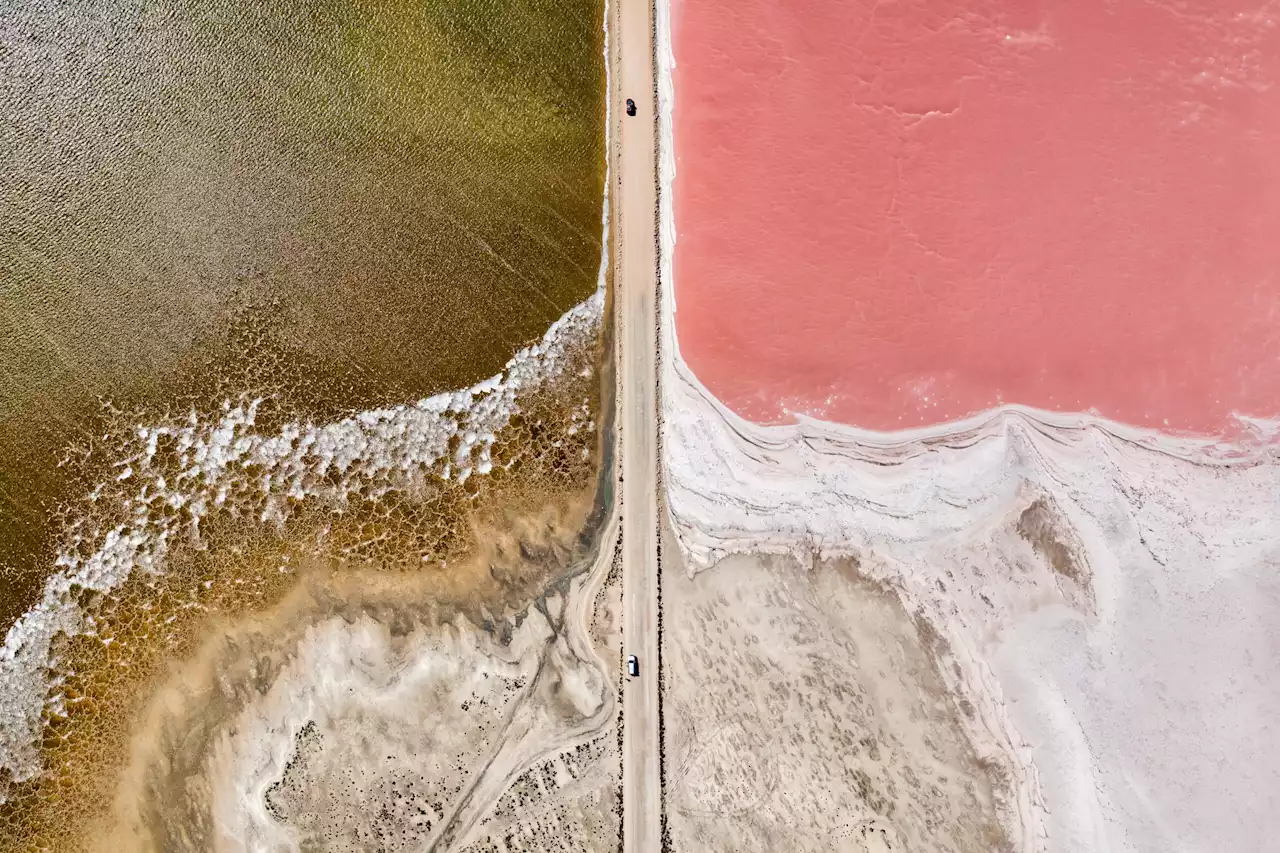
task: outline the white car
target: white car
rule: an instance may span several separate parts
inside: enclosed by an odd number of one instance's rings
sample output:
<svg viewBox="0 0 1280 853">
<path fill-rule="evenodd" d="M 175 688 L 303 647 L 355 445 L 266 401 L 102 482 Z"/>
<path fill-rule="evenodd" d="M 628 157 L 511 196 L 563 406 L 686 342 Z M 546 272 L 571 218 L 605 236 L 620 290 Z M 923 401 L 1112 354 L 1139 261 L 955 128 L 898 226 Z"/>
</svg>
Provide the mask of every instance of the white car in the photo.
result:
<svg viewBox="0 0 1280 853">
<path fill-rule="evenodd" d="M 633 678 L 639 676 L 639 663 L 636 655 L 628 655 L 626 664 L 628 675 Z"/>
</svg>

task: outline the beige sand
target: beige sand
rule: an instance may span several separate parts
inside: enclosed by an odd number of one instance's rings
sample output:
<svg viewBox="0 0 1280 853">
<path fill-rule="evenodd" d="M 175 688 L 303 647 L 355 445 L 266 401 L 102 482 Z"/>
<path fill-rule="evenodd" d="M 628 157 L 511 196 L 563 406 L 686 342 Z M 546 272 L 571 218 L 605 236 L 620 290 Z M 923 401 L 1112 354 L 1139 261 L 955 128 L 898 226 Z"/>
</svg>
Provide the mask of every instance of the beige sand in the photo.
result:
<svg viewBox="0 0 1280 853">
<path fill-rule="evenodd" d="M 995 807 L 991 768 L 982 765 L 970 749 L 954 703 L 936 669 L 935 636 L 918 628 L 893 591 L 862 578 L 851 561 L 802 565 L 789 558 L 730 557 L 714 568 L 688 578 L 668 555 L 664 580 L 664 709 L 668 821 L 675 850 L 724 851 L 975 851 L 1006 850 Z"/>
</svg>

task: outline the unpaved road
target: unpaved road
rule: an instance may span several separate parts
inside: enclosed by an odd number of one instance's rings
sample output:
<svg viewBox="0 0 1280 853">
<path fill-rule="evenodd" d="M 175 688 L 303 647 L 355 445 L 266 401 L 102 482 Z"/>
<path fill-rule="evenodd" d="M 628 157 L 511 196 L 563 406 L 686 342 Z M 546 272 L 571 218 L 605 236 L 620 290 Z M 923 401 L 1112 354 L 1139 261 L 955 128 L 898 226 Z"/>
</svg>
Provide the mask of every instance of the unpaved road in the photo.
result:
<svg viewBox="0 0 1280 853">
<path fill-rule="evenodd" d="M 622 479 L 623 611 L 624 653 L 639 656 L 640 677 L 625 679 L 623 694 L 623 825 L 625 853 L 658 853 L 660 847 L 658 627 L 657 498 L 657 215 L 656 106 L 654 87 L 653 5 L 649 0 L 613 0 L 610 38 L 615 146 L 612 155 L 615 310 L 619 391 L 617 428 Z M 638 112 L 633 118 L 625 115 L 625 98 L 633 98 Z"/>
</svg>

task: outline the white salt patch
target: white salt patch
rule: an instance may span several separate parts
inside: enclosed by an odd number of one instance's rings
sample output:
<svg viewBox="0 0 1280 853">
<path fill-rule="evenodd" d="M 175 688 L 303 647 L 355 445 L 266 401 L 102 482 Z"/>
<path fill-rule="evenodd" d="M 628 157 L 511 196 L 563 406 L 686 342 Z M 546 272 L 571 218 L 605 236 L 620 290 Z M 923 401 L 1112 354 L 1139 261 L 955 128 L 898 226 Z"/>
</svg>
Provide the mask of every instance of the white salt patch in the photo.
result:
<svg viewBox="0 0 1280 853">
<path fill-rule="evenodd" d="M 332 618 L 310 629 L 291 659 L 264 696 L 246 707 L 222 733 L 205 772 L 213 784 L 211 807 L 220 831 L 217 850 L 300 850 L 297 838 L 266 809 L 269 787 L 284 774 L 298 734 L 309 721 L 326 730 L 331 722 L 346 717 L 366 721 L 370 741 L 393 740 L 397 732 L 414 731 L 426 742 L 437 741 L 442 757 L 458 733 L 447 730 L 458 719 L 440 714 L 443 705 L 456 709 L 459 701 L 473 695 L 485 695 L 496 679 L 533 679 L 551 631 L 539 613 L 534 610 L 515 632 L 510 647 L 494 650 L 463 617 L 443 630 L 413 634 L 408 648 L 397 648 L 387 626 L 365 617 L 353 622 Z M 370 767 L 353 767 L 367 773 Z"/>
</svg>

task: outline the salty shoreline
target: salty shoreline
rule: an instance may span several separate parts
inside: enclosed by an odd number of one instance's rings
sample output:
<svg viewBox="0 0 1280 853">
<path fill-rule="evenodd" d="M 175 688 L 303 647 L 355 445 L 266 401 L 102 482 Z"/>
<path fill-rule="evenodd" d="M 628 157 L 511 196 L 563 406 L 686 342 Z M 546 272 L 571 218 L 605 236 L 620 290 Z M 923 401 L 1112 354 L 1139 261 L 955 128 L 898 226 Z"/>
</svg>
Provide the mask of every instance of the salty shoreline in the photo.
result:
<svg viewBox="0 0 1280 853">
<path fill-rule="evenodd" d="M 1108 834 L 1108 792 L 1118 796 L 1117 765 L 1137 761 L 1159 764 L 1200 751 L 1203 772 L 1211 773 L 1219 749 L 1243 765 L 1267 766 L 1253 752 L 1252 739 L 1264 737 L 1257 725 L 1216 726 L 1198 748 L 1177 737 L 1153 743 L 1117 714 L 1122 707 L 1174 701 L 1212 713 L 1210 684 L 1238 684 L 1239 715 L 1262 719 L 1271 687 L 1270 664 L 1252 659 L 1247 649 L 1267 646 L 1267 609 L 1279 601 L 1271 575 L 1280 542 L 1271 527 L 1280 478 L 1273 444 L 1237 448 L 1174 441 L 1167 452 L 1092 426 L 1050 426 L 1015 412 L 998 413 L 976 428 L 929 440 L 872 446 L 851 431 L 809 423 L 797 429 L 745 425 L 694 387 L 678 366 L 664 371 L 665 482 L 672 523 L 690 573 L 712 567 L 731 554 L 770 554 L 807 561 L 855 558 L 865 575 L 898 591 L 909 611 L 925 617 L 952 651 L 943 675 L 954 696 L 978 710 L 969 733 L 977 753 L 1008 768 L 1016 780 L 1011 822 L 1025 849 L 1105 849 L 1163 815 L 1195 813 L 1179 796 L 1162 808 L 1126 803 L 1135 813 Z M 1091 825 L 1099 835 L 1092 841 L 1064 848 L 1039 846 L 1043 826 L 1056 839 Z M 1045 506 L 1050 544 L 1039 549 L 1018 524 Z M 1093 695 L 1071 697 L 1054 682 L 1100 681 Z M 1066 715 L 1031 741 L 1027 727 L 1041 726 L 1053 705 Z M 1056 548 L 1076 565 L 1065 576 L 1047 557 Z M 1090 753 L 1089 742 L 1112 742 L 1120 753 Z M 1193 823 L 1169 835 L 1193 837 L 1208 827 Z M 1250 792 L 1237 789 L 1222 800 L 1249 803 Z M 1143 784 L 1157 788 L 1173 781 L 1158 773 Z M 1194 722 L 1194 714 L 1168 724 L 1174 732 Z M 1209 642 L 1188 649 L 1185 630 Z M 1124 754 L 1125 741 L 1144 744 L 1141 753 Z M 1064 779 L 1063 762 L 1078 765 L 1074 778 Z M 1011 700 L 1008 678 L 1021 684 Z M 1038 658 L 1046 672 L 1027 665 Z"/>
<path fill-rule="evenodd" d="M 86 544 L 78 533 L 57 562 L 64 569 L 48 579 L 41 602 L 10 627 L 0 659 L 1 694 L 0 763 L 15 783 L 34 777 L 40 765 L 34 748 L 46 697 L 50 648 L 55 635 L 91 632 L 73 598 L 78 589 L 108 594 L 137 571 L 160 573 L 171 541 L 199 534 L 200 522 L 220 509 L 230 490 L 247 489 L 254 497 L 261 520 L 285 523 L 294 501 L 308 498 L 340 502 L 368 486 L 380 493 L 413 488 L 414 477 L 437 476 L 443 481 L 488 473 L 492 465 L 490 449 L 516 410 L 517 398 L 556 378 L 565 368 L 565 355 L 600 330 L 605 295 L 602 288 L 555 323 L 540 342 L 514 355 L 505 372 L 469 388 L 423 400 L 413 405 L 376 410 L 324 426 L 289 424 L 272 434 L 260 435 L 254 429 L 255 401 L 227 408 L 222 418 L 210 425 L 181 421 L 137 428 L 127 461 L 120 462 L 117 482 L 136 485 L 120 497 L 123 509 L 141 517 L 109 528 Z M 159 439 L 176 441 L 183 449 L 181 470 L 150 466 Z M 341 474 L 336 487 L 325 479 L 330 469 Z M 247 471 L 266 471 L 250 481 Z M 152 504 L 161 509 L 152 520 Z"/>
</svg>

